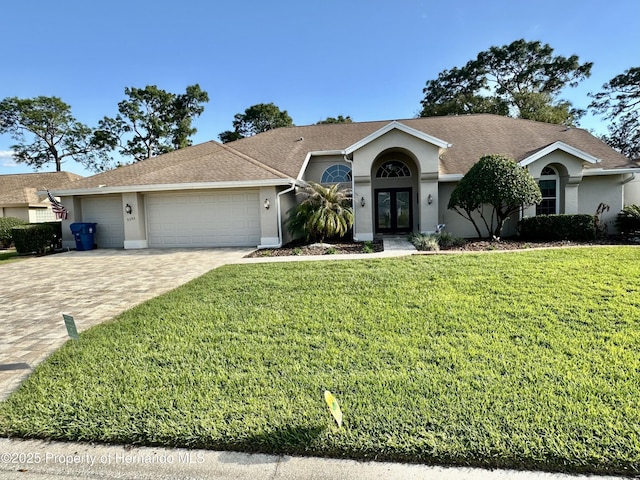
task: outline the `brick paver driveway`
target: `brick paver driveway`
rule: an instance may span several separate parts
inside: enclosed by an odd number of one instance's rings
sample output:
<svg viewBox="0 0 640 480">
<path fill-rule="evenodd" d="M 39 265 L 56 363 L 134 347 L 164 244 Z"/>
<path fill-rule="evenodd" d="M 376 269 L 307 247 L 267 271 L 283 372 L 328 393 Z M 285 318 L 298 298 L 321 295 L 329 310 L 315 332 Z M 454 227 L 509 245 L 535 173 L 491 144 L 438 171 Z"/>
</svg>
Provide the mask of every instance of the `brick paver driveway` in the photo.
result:
<svg viewBox="0 0 640 480">
<path fill-rule="evenodd" d="M 61 313 L 74 315 L 79 332 L 107 320 L 131 307 L 185 283 L 221 265 L 238 261 L 252 249 L 246 248 L 222 248 L 218 249 L 122 250 L 96 250 L 80 252 L 76 251 L 0 264 L 2 283 L 0 290 L 0 400 L 5 399 L 38 364 L 66 341 L 67 335 Z"/>
</svg>

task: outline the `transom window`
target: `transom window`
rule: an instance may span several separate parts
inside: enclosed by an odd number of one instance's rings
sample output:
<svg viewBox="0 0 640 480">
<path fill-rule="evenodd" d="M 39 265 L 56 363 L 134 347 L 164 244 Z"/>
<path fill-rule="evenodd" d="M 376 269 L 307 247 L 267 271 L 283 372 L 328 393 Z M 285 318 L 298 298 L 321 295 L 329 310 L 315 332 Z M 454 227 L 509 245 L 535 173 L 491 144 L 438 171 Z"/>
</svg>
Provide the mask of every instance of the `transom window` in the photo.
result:
<svg viewBox="0 0 640 480">
<path fill-rule="evenodd" d="M 539 185 L 542 195 L 542 202 L 536 206 L 536 215 L 558 214 L 558 190 L 559 176 L 554 168 L 547 166 L 542 170 Z"/>
<path fill-rule="evenodd" d="M 384 163 L 379 167 L 376 173 L 376 178 L 387 178 L 410 177 L 411 173 L 407 165 L 400 161 L 396 160 L 392 160 Z"/>
<path fill-rule="evenodd" d="M 323 173 L 321 179 L 321 183 L 342 183 L 351 182 L 352 178 L 352 173 L 351 168 L 346 165 L 339 164 L 335 164 L 327 168 Z"/>
</svg>

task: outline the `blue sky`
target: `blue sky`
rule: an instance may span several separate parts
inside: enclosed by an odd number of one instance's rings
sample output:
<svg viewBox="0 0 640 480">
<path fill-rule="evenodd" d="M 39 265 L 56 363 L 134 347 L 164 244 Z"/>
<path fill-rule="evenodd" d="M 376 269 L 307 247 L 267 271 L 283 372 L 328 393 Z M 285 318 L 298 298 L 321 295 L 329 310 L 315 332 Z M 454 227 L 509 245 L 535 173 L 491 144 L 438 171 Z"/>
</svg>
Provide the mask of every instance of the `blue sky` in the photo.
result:
<svg viewBox="0 0 640 480">
<path fill-rule="evenodd" d="M 356 121 L 413 118 L 419 110 L 424 84 L 445 69 L 462 65 L 492 45 L 501 46 L 521 38 L 549 43 L 558 55 L 578 55 L 581 61 L 594 61 L 592 76 L 574 89 L 565 90 L 563 97 L 584 108 L 590 103 L 586 93 L 598 91 L 607 80 L 629 68 L 640 65 L 640 2 L 636 0 L 487 0 L 325 0 L 307 1 L 271 0 L 194 0 L 168 1 L 110 0 L 106 2 L 32 0 L 4 4 L 0 16 L 3 40 L 0 45 L 0 98 L 13 97 L 57 96 L 70 105 L 76 119 L 93 127 L 104 115 L 115 116 L 125 88 L 152 85 L 178 94 L 188 85 L 199 83 L 211 99 L 194 125 L 199 131 L 193 138 L 195 144 L 213 139 L 223 130 L 230 130 L 233 116 L 254 104 L 271 102 L 288 111 L 297 126 L 314 123 L 329 116 L 349 115 Z M 12 138 L 0 135 L 0 174 L 31 172 L 29 167 L 14 164 L 9 154 Z M 601 134 L 607 129 L 601 118 L 588 116 L 580 125 Z M 89 175 L 80 165 L 67 160 L 64 170 Z M 40 171 L 54 171 L 52 165 Z"/>
</svg>

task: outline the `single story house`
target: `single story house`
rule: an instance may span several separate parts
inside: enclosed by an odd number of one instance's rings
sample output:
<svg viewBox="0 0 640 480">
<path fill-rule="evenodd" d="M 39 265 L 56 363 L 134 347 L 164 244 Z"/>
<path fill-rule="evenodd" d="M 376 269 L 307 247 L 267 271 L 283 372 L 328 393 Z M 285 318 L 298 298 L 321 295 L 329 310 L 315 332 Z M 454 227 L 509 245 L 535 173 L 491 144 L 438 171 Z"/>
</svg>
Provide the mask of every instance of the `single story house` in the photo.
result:
<svg viewBox="0 0 640 480">
<path fill-rule="evenodd" d="M 55 221 L 56 217 L 46 194 L 38 193 L 44 190 L 55 190 L 64 185 L 70 185 L 75 181 L 84 177 L 68 172 L 50 172 L 48 173 L 36 173 L 0 175 L 0 217 L 14 217 L 32 223 Z"/>
<path fill-rule="evenodd" d="M 376 235 L 434 231 L 437 224 L 446 224 L 446 230 L 458 236 L 475 237 L 472 224 L 446 207 L 457 182 L 482 155 L 493 154 L 507 155 L 526 167 L 543 188 L 543 202 L 520 213 L 525 216 L 547 213 L 594 213 L 601 202 L 611 206 L 601 219 L 612 227 L 617 213 L 627 204 L 640 202 L 639 166 L 614 150 L 584 129 L 484 114 L 342 124 L 329 124 L 280 128 L 226 144 L 206 142 L 76 181 L 55 191 L 70 213 L 63 226 L 65 247 L 75 246 L 68 227 L 72 222 L 97 222 L 96 242 L 99 248 L 138 248 L 244 246 L 275 247 L 290 241 L 285 222 L 289 211 L 297 202 L 296 191 L 307 182 L 342 183 L 353 189 L 354 233 L 356 241 L 372 240 Z M 505 228 L 505 234 L 515 233 L 516 217 Z"/>
</svg>

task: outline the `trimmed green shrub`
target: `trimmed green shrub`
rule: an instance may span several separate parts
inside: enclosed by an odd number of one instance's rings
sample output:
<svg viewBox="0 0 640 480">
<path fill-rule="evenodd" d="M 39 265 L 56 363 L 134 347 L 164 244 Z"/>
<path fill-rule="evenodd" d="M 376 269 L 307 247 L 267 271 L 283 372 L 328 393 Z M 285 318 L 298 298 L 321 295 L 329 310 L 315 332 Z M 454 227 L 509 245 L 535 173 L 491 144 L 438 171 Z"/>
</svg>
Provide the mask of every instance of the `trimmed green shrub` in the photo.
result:
<svg viewBox="0 0 640 480">
<path fill-rule="evenodd" d="M 55 242 L 55 230 L 52 225 L 45 223 L 31 224 L 14 227 L 12 231 L 13 238 L 17 253 L 22 254 L 39 253 L 46 253 L 47 249 Z"/>
<path fill-rule="evenodd" d="M 623 208 L 618 214 L 615 223 L 621 234 L 635 234 L 640 233 L 640 205 L 630 205 Z"/>
<path fill-rule="evenodd" d="M 18 226 L 28 224 L 24 221 L 15 217 L 2 217 L 0 220 L 0 245 L 6 248 L 10 247 L 13 242 L 12 229 Z"/>
<path fill-rule="evenodd" d="M 62 222 L 58 221 L 52 221 L 50 222 L 44 222 L 47 224 L 52 226 L 54 230 L 54 240 L 51 246 L 54 249 L 62 249 Z"/>
<path fill-rule="evenodd" d="M 564 214 L 560 215 L 538 215 L 534 217 L 523 218 L 518 224 L 518 230 L 519 234 L 523 239 L 538 240 L 568 240 L 583 241 L 594 240 L 596 237 L 596 229 L 593 215 L 585 214 L 579 214 L 567 215 Z"/>
</svg>

